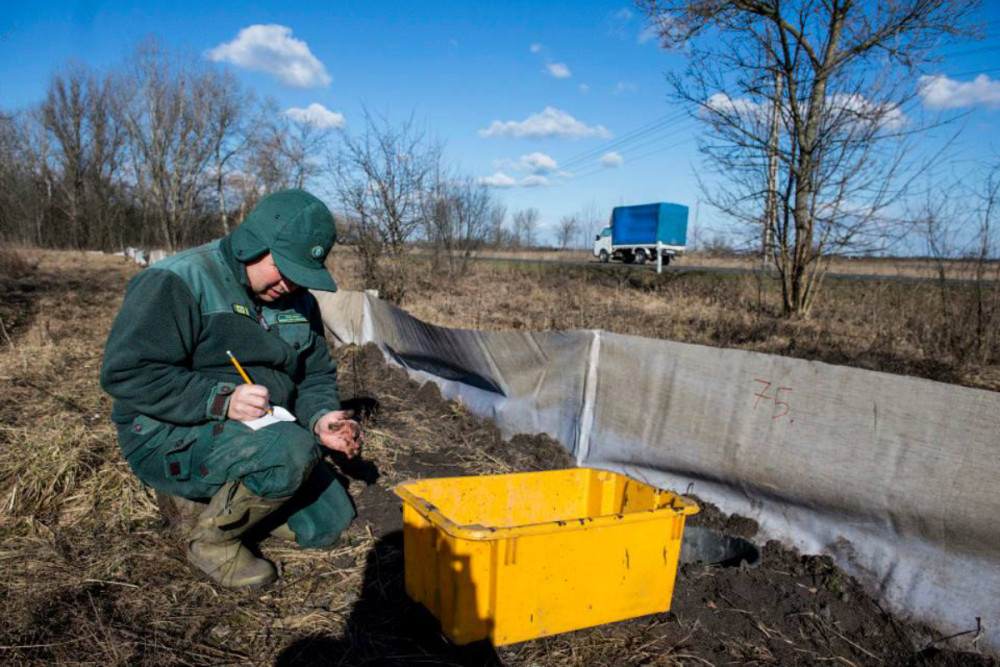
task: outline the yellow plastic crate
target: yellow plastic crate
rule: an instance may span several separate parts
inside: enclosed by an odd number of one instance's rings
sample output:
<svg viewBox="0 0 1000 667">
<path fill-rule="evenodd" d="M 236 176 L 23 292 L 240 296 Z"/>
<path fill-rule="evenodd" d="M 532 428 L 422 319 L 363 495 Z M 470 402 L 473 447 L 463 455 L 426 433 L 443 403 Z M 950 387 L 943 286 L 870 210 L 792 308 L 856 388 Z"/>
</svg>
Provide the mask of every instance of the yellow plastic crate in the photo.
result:
<svg viewBox="0 0 1000 667">
<path fill-rule="evenodd" d="M 496 645 L 504 645 L 670 609 L 685 517 L 699 511 L 694 501 L 615 473 L 595 469 L 580 468 L 560 471 L 410 481 L 394 488 L 403 501 L 405 584 L 408 595 L 426 607 L 441 623 L 444 633 L 457 645 L 488 638 Z"/>
</svg>

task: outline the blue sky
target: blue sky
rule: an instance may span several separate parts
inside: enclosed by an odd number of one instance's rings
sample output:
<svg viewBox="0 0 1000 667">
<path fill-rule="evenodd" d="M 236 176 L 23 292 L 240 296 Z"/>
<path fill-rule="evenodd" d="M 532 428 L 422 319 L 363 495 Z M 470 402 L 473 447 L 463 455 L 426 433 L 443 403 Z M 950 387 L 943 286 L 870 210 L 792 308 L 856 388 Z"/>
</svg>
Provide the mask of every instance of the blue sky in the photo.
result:
<svg viewBox="0 0 1000 667">
<path fill-rule="evenodd" d="M 543 228 L 554 228 L 561 216 L 592 205 L 605 215 L 617 204 L 672 200 L 695 208 L 699 197 L 695 174 L 703 167 L 695 148 L 696 122 L 677 119 L 679 109 L 669 102 L 663 73 L 684 64 L 683 55 L 662 51 L 653 40 L 644 39 L 642 16 L 627 3 L 617 2 L 328 2 L 266 3 L 176 1 L 168 3 L 85 2 L 9 4 L 0 19 L 0 105 L 8 111 L 39 103 L 51 73 L 73 57 L 99 69 L 115 66 L 145 35 L 154 34 L 167 46 L 216 59 L 262 96 L 272 96 L 283 110 L 322 105 L 321 117 L 332 123 L 340 113 L 347 130 L 361 121 L 361 104 L 396 120 L 412 115 L 444 143 L 448 160 L 470 174 L 490 181 L 511 210 L 531 206 L 541 210 Z M 989 2 L 984 10 L 988 39 L 946 49 L 933 72 L 945 74 L 931 103 L 964 115 L 960 138 L 941 159 L 957 169 L 994 155 L 1000 87 L 1000 8 Z M 269 72 L 254 70 L 254 49 L 270 43 L 300 67 Z M 709 207 L 699 206 L 698 223 L 706 236 L 727 226 Z M 630 131 L 653 126 L 629 142 Z M 244 33 L 251 26 L 283 26 Z M 653 122 L 671 120 L 657 129 Z"/>
</svg>

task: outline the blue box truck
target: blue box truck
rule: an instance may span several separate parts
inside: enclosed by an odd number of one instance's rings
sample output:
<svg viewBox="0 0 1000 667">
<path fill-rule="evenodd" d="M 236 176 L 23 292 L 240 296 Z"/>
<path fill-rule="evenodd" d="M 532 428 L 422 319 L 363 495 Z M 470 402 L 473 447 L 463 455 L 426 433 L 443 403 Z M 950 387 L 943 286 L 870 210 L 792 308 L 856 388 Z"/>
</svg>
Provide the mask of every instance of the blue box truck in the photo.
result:
<svg viewBox="0 0 1000 667">
<path fill-rule="evenodd" d="M 642 264 L 649 260 L 655 260 L 659 251 L 663 265 L 669 264 L 671 258 L 682 255 L 686 246 L 688 207 L 672 203 L 654 203 L 650 204 L 614 207 L 609 224 L 596 238 L 593 253 L 602 263 L 614 259 L 630 263 Z"/>
</svg>

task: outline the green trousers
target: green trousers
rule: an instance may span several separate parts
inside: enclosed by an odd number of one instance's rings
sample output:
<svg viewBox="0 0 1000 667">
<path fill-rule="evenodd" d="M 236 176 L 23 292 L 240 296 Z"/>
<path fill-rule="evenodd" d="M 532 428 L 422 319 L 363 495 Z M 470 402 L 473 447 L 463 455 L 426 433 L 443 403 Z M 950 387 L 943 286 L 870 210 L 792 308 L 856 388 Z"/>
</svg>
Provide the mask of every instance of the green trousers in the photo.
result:
<svg viewBox="0 0 1000 667">
<path fill-rule="evenodd" d="M 161 492 L 194 500 L 211 498 L 226 482 L 240 480 L 255 495 L 274 498 L 292 497 L 281 510 L 299 545 L 306 547 L 329 546 L 348 527 L 355 516 L 354 508 L 347 493 L 327 464 L 321 460 L 319 447 L 311 433 L 297 423 L 280 422 L 255 431 L 235 420 L 217 421 L 191 427 L 176 426 L 140 415 L 131 423 L 118 426 L 119 441 L 127 462 L 142 482 Z"/>
</svg>

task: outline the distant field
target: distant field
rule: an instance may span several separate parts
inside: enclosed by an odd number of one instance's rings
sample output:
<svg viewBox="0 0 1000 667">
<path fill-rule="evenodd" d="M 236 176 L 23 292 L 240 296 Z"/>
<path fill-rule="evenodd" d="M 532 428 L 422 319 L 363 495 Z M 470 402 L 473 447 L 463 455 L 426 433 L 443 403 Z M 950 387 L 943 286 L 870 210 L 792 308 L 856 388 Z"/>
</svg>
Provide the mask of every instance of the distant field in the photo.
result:
<svg viewBox="0 0 1000 667">
<path fill-rule="evenodd" d="M 972 279 L 975 274 L 975 265 L 969 261 L 947 260 L 941 263 L 925 258 L 888 257 L 884 258 L 836 258 L 831 261 L 829 271 L 834 274 L 861 275 L 916 278 L 939 278 L 939 270 L 943 267 L 951 279 Z M 597 259 L 589 250 L 569 249 L 564 250 L 487 250 L 474 252 L 473 257 L 479 259 L 535 261 L 573 263 L 586 262 L 597 264 Z M 743 256 L 723 256 L 702 252 L 692 252 L 674 260 L 674 267 L 710 267 L 733 268 L 753 271 L 760 268 L 760 259 Z M 336 249 L 338 254 L 351 254 L 351 249 L 341 246 Z M 415 256 L 429 255 L 428 251 L 417 250 Z M 655 262 L 649 262 L 647 266 L 655 266 Z"/>
<path fill-rule="evenodd" d="M 980 292 L 969 286 L 891 281 L 827 281 L 811 315 L 804 319 L 780 318 L 780 284 L 751 275 L 680 272 L 657 275 L 652 271 L 637 271 L 615 264 L 580 267 L 555 263 L 472 262 L 466 274 L 434 274 L 429 261 L 409 261 L 405 309 L 421 319 L 444 326 L 498 330 L 598 329 L 677 341 L 773 353 L 996 390 L 1000 390 L 1000 285 L 993 283 Z M 879 276 L 933 277 L 934 268 L 925 260 L 865 260 L 839 260 L 834 270 Z M 340 286 L 354 290 L 362 287 L 356 273 L 356 257 L 343 247 L 330 261 Z M 513 260 L 560 258 L 570 262 L 585 252 L 531 252 L 487 254 Z M 750 268 L 748 260 L 695 255 L 683 258 L 681 266 L 691 264 Z M 957 263 L 945 266 L 948 278 L 970 278 L 970 266 Z"/>
</svg>

